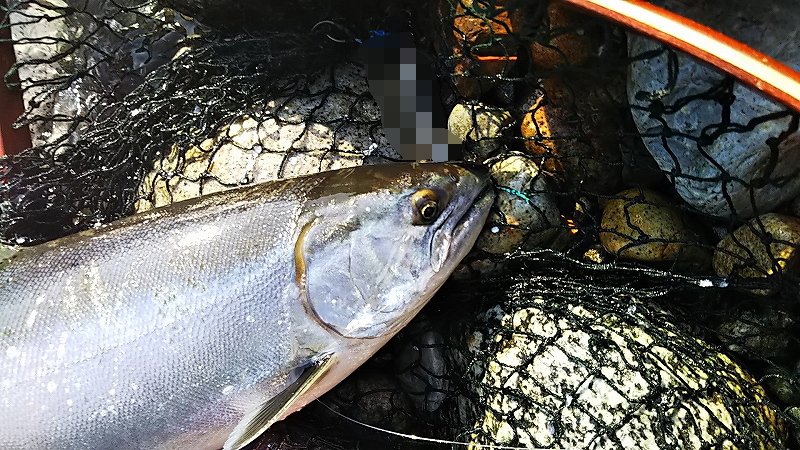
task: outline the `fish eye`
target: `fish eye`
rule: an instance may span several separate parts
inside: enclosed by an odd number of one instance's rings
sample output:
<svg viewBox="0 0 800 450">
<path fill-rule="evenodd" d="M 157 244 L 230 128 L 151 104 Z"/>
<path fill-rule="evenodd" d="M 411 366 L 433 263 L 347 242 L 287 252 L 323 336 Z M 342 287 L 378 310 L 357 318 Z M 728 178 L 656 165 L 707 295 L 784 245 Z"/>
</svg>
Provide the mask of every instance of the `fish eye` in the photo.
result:
<svg viewBox="0 0 800 450">
<path fill-rule="evenodd" d="M 418 225 L 423 225 L 432 223 L 439 215 L 440 211 L 439 204 L 439 196 L 433 190 L 427 189 L 422 189 L 413 194 L 412 198 L 412 202 L 414 210 L 413 224 Z"/>
<path fill-rule="evenodd" d="M 433 219 L 436 215 L 438 209 L 437 202 L 429 201 L 420 209 L 420 213 L 423 219 L 428 220 Z"/>
</svg>

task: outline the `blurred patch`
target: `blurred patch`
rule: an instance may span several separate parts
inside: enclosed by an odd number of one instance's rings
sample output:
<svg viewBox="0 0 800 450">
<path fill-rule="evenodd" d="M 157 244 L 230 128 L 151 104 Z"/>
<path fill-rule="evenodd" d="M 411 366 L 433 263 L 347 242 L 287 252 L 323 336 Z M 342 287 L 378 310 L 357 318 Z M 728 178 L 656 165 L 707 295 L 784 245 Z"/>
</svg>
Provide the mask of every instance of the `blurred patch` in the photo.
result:
<svg viewBox="0 0 800 450">
<path fill-rule="evenodd" d="M 368 70 L 369 90 L 380 106 L 384 133 L 394 150 L 407 160 L 424 160 L 443 161 L 461 159 L 461 140 L 448 131 L 437 84 L 431 64 L 415 46 L 414 37 L 410 32 L 393 33 L 373 32 L 373 36 L 362 43 L 358 53 Z"/>
</svg>

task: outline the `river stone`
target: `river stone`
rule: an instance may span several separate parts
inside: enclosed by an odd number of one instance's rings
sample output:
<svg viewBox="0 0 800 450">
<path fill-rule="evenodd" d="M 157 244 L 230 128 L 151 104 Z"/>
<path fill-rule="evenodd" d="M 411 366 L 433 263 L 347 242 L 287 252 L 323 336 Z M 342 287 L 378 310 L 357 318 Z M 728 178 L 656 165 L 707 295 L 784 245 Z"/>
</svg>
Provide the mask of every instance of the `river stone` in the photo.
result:
<svg viewBox="0 0 800 450">
<path fill-rule="evenodd" d="M 16 61 L 28 117 L 34 120 L 29 124 L 33 146 L 64 141 L 75 142 L 103 107 L 129 93 L 144 80 L 144 76 L 166 63 L 183 47 L 182 40 L 195 31 L 195 24 L 154 2 L 144 2 L 137 0 L 122 0 L 114 2 L 92 0 L 81 2 L 79 8 L 70 0 L 50 0 L 46 2 L 8 0 L 10 23 Z"/>
<path fill-rule="evenodd" d="M 468 104 L 458 103 L 452 110 L 448 119 L 448 128 L 452 134 L 465 141 L 465 149 L 472 153 L 472 159 L 480 161 L 484 160 L 489 154 L 503 146 L 500 138 L 502 133 L 514 122 L 510 113 L 499 108 L 495 108 L 480 104 Z"/>
<path fill-rule="evenodd" d="M 490 258 L 482 258 L 469 261 L 462 261 L 457 267 L 451 276 L 451 279 L 459 281 L 466 281 L 478 279 L 487 279 L 504 275 L 507 271 L 507 261 L 495 261 Z"/>
<path fill-rule="evenodd" d="M 730 317 L 716 328 L 717 335 L 727 349 L 746 358 L 767 358 L 774 360 L 790 357 L 793 331 L 797 325 L 790 315 L 782 311 L 770 308 L 758 312 L 747 310 L 733 312 Z"/>
<path fill-rule="evenodd" d="M 490 166 L 490 172 L 498 189 L 496 189 L 495 209 L 488 218 L 487 225 L 479 236 L 475 246 L 480 249 L 495 254 L 510 252 L 520 249 L 527 250 L 545 246 L 553 239 L 561 224 L 561 219 L 554 195 L 534 162 L 522 156 L 511 156 Z"/>
<path fill-rule="evenodd" d="M 718 275 L 726 277 L 733 274 L 745 278 L 761 278 L 779 272 L 794 270 L 800 244 L 800 219 L 794 217 L 773 213 L 769 213 L 753 219 L 722 239 L 718 244 L 713 259 L 713 268 Z M 768 237 L 768 241 L 761 240 Z"/>
<path fill-rule="evenodd" d="M 766 374 L 763 382 L 774 398 L 787 405 L 800 405 L 800 380 L 796 371 L 793 374 L 792 371 L 780 366 L 768 366 L 765 370 Z"/>
<path fill-rule="evenodd" d="M 718 87 L 726 85 L 728 78 L 720 72 L 684 54 L 664 50 L 661 44 L 631 33 L 629 37 L 629 55 L 635 60 L 629 65 L 628 96 L 634 119 L 648 149 L 665 173 L 670 173 L 679 194 L 701 212 L 720 217 L 749 217 L 769 211 L 800 193 L 800 178 L 796 162 L 800 157 L 800 134 L 785 106 L 768 99 L 755 89 L 734 82 L 730 96 Z M 763 52 L 800 72 L 800 46 L 794 45 L 800 38 L 800 11 L 795 0 L 777 0 L 766 4 L 748 0 L 704 1 L 663 0 L 666 8 L 694 19 Z M 646 52 L 657 52 L 653 57 L 641 58 Z M 675 133 L 663 136 L 668 129 Z M 728 113 L 727 101 L 732 102 Z M 751 200 L 751 190 L 756 205 Z"/>
<path fill-rule="evenodd" d="M 789 212 L 793 215 L 797 217 L 800 217 L 800 197 L 796 197 L 789 205 Z"/>
<path fill-rule="evenodd" d="M 379 107 L 368 91 L 366 72 L 360 64 L 346 63 L 332 66 L 318 74 L 308 82 L 302 82 L 281 98 L 265 99 L 254 107 L 243 109 L 240 116 L 221 126 L 218 133 L 183 151 L 174 146 L 155 163 L 155 168 L 145 175 L 138 192 L 137 212 L 183 200 L 239 186 L 366 164 L 389 162 L 388 158 L 400 158 L 381 132 Z"/>
<path fill-rule="evenodd" d="M 439 19 L 434 26 L 439 27 L 447 42 L 450 63 L 454 65 L 451 79 L 459 95 L 465 98 L 476 100 L 489 91 L 505 76 L 509 75 L 517 60 L 516 54 L 519 43 L 516 34 L 523 32 L 524 16 L 522 9 L 503 7 L 503 0 L 489 3 L 484 0 L 465 0 L 457 2 L 446 0 L 431 2 L 433 17 L 453 17 L 451 22 Z"/>
<path fill-rule="evenodd" d="M 522 294 L 481 314 L 471 333 L 467 332 L 463 345 L 480 362 L 471 364 L 465 372 L 476 379 L 464 383 L 479 398 L 477 416 L 471 436 L 474 444 L 558 448 L 642 448 L 646 449 L 705 448 L 736 448 L 744 442 L 746 448 L 783 448 L 787 432 L 778 410 L 768 402 L 763 388 L 732 359 L 673 323 L 676 319 L 655 305 L 624 295 L 580 300 L 552 293 L 545 296 Z M 539 287 L 523 284 L 517 291 L 526 292 Z"/>
<path fill-rule="evenodd" d="M 315 27 L 329 26 L 332 36 L 338 39 L 345 39 L 346 30 L 368 30 L 369 24 L 382 14 L 386 14 L 386 0 L 363 2 L 306 0 L 281 1 L 269 0 L 258 1 L 226 0 L 161 0 L 160 2 L 214 29 L 235 33 L 246 31 L 286 31 L 296 33 L 307 33 Z M 319 23 L 325 20 L 333 23 Z"/>
<path fill-rule="evenodd" d="M 400 337 L 391 342 L 396 346 L 396 357 L 393 362 L 398 373 L 397 378 L 403 386 L 417 410 L 432 413 L 438 410 L 444 402 L 449 389 L 449 382 L 446 359 L 445 340 L 441 333 L 431 324 L 431 320 L 426 315 L 421 314 L 400 332 Z"/>
<path fill-rule="evenodd" d="M 540 39 L 544 38 L 545 42 L 533 41 L 530 46 L 533 63 L 542 69 L 553 70 L 560 66 L 579 65 L 586 61 L 592 50 L 592 43 L 581 24 L 586 21 L 585 16 L 577 14 L 567 6 L 557 2 L 550 2 L 547 6 L 547 17 L 540 26 L 547 31 L 539 30 L 541 37 L 536 37 Z"/>
<path fill-rule="evenodd" d="M 623 71 L 602 71 L 589 78 L 581 75 L 566 73 L 552 76 L 542 81 L 540 88 L 532 90 L 522 101 L 523 117 L 520 124 L 520 130 L 526 151 L 536 156 L 535 162 L 543 169 L 553 174 L 562 182 L 567 190 L 594 194 L 611 194 L 620 188 L 623 168 L 618 132 L 623 120 L 619 106 L 623 102 L 625 77 Z"/>
<path fill-rule="evenodd" d="M 787 409 L 786 413 L 795 423 L 800 424 L 800 407 L 795 406 Z M 800 446 L 800 427 L 792 427 L 792 436 L 795 446 Z"/>
<path fill-rule="evenodd" d="M 673 206 L 664 198 L 652 190 L 633 188 L 621 192 L 607 202 L 603 212 L 599 236 L 601 244 L 610 253 L 620 257 L 644 261 L 673 261 L 689 249 L 685 244 L 691 240 L 692 234 L 688 229 L 681 211 Z"/>
</svg>

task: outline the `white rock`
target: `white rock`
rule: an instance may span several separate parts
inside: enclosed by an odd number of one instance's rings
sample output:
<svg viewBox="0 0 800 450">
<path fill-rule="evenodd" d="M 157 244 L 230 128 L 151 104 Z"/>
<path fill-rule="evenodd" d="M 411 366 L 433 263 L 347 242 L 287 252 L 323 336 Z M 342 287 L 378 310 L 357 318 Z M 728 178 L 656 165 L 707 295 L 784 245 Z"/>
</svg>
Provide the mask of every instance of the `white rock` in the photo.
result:
<svg viewBox="0 0 800 450">
<path fill-rule="evenodd" d="M 618 448 L 674 448 L 725 447 L 728 437 L 745 435 L 756 448 L 778 448 L 785 435 L 784 423 L 777 416 L 777 409 L 767 404 L 764 389 L 735 362 L 712 347 L 668 322 L 670 316 L 653 304 L 645 304 L 634 298 L 620 295 L 609 301 L 589 298 L 577 302 L 551 293 L 545 297 L 525 295 L 533 287 L 525 285 L 510 291 L 522 293 L 489 312 L 479 315 L 478 323 L 464 335 L 469 339 L 477 332 L 484 338 L 468 347 L 471 356 L 485 359 L 478 364 L 486 370 L 465 369 L 467 374 L 477 374 L 477 379 L 465 383 L 479 397 L 471 442 L 481 444 L 526 445 L 530 448 Z M 633 312 L 624 308 L 625 304 L 635 305 Z"/>
<path fill-rule="evenodd" d="M 380 109 L 369 95 L 365 69 L 359 65 L 347 63 L 334 66 L 323 71 L 307 83 L 302 83 L 281 98 L 267 99 L 246 110 L 228 124 L 221 124 L 219 133 L 188 149 L 182 157 L 174 146 L 144 178 L 139 190 L 140 199 L 136 205 L 137 213 L 170 203 L 243 185 L 297 176 L 365 164 L 388 162 L 388 158 L 399 158 L 375 122 L 380 123 Z"/>
<path fill-rule="evenodd" d="M 513 118 L 508 111 L 480 104 L 463 104 L 459 103 L 452 109 L 448 118 L 448 129 L 456 137 L 468 142 L 467 148 L 472 152 L 475 159 L 482 160 L 492 152 L 502 147 L 502 143 L 499 139 L 501 135 L 513 122 Z"/>
<path fill-rule="evenodd" d="M 33 146 L 55 142 L 67 136 L 73 143 L 104 104 L 133 90 L 142 80 L 144 75 L 168 61 L 180 48 L 179 42 L 194 25 L 191 21 L 175 17 L 172 10 L 162 8 L 154 2 L 143 2 L 128 0 L 113 2 L 90 0 L 77 3 L 73 1 L 51 0 L 39 2 L 11 0 L 9 18 L 16 60 L 20 64 L 19 73 L 25 106 L 31 110 L 30 117 L 42 116 L 30 125 Z M 56 114 L 63 120 L 50 120 Z M 144 46 L 150 53 L 139 50 Z M 77 9 L 68 13 L 70 6 Z M 67 121 L 62 118 L 76 119 Z"/>
</svg>

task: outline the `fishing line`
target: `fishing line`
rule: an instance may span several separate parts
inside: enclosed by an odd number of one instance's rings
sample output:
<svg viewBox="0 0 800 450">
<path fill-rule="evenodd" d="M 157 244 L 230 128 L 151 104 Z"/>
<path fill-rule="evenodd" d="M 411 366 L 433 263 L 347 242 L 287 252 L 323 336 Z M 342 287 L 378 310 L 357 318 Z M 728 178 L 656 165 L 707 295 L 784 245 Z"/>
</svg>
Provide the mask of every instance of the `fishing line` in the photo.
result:
<svg viewBox="0 0 800 450">
<path fill-rule="evenodd" d="M 347 34 L 351 34 L 346 28 L 332 21 L 328 20 L 323 20 L 318 22 L 311 28 L 311 32 L 314 32 L 315 29 L 321 25 L 329 25 L 333 26 L 342 30 Z M 351 41 L 344 39 L 337 39 L 328 34 L 325 35 L 332 41 L 339 43 L 346 43 Z M 352 39 L 357 41 L 359 40 L 354 38 Z"/>
<path fill-rule="evenodd" d="M 470 443 L 423 437 L 409 434 L 402 433 L 382 428 L 358 421 L 343 414 L 335 410 L 317 398 L 316 400 L 326 408 L 335 414 L 349 421 L 359 425 L 373 430 L 408 439 L 430 443 L 445 444 L 453 444 L 463 446 L 472 446 L 476 448 L 483 448 L 503 450 L 542 450 L 545 448 L 527 447 L 505 446 L 490 444 L 484 444 Z M 559 450 L 557 447 L 555 450 Z"/>
</svg>

